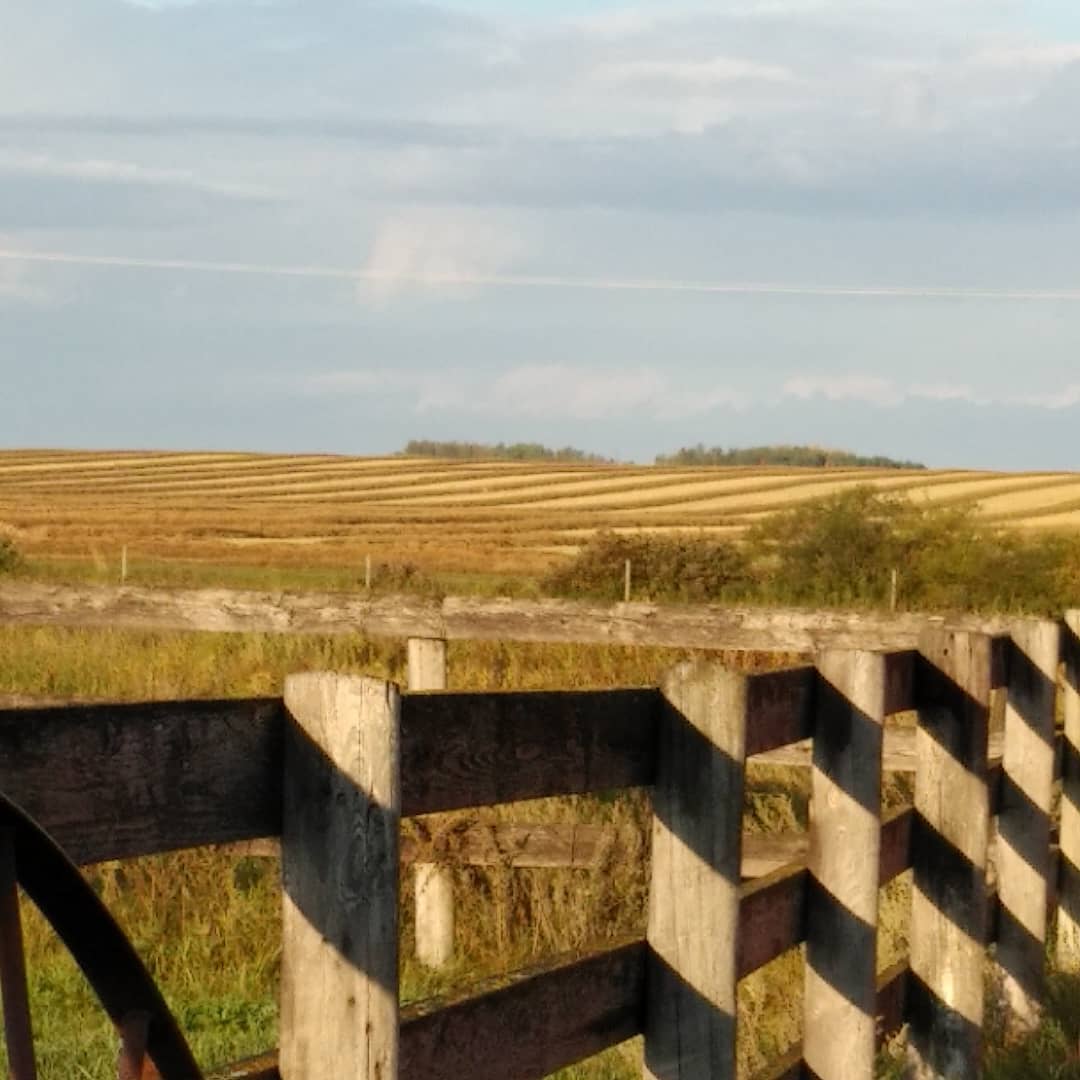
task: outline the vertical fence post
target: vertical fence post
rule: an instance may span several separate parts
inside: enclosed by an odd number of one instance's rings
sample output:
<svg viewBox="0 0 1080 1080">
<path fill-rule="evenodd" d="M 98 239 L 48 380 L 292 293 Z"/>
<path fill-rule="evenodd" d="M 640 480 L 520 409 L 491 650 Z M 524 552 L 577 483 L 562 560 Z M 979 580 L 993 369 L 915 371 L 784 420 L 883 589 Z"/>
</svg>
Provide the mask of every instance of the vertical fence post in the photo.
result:
<svg viewBox="0 0 1080 1080">
<path fill-rule="evenodd" d="M 691 663 L 679 666 L 666 677 L 658 727 L 651 872 L 647 937 L 650 953 L 646 1009 L 644 1077 L 655 1080 L 728 1080 L 735 1077 L 736 963 L 747 708 L 747 677 L 708 663 Z"/>
<path fill-rule="evenodd" d="M 127 546 L 123 544 L 121 555 L 121 583 L 126 583 L 128 572 Z"/>
<path fill-rule="evenodd" d="M 632 572 L 631 560 L 626 558 L 624 568 L 624 602 L 629 603 L 631 596 Z"/>
<path fill-rule="evenodd" d="M 1080 969 L 1080 609 L 1065 613 L 1062 648 L 1065 665 L 1065 675 L 1063 691 L 1064 735 L 1062 771 L 1062 792 L 1060 814 L 1060 861 L 1058 887 L 1056 962 L 1064 970 Z"/>
<path fill-rule="evenodd" d="M 1060 624 L 1046 620 L 1025 620 L 1013 624 L 1010 643 L 996 862 L 1000 909 L 996 956 L 1011 1027 L 1028 1031 L 1038 1025 L 1043 989 L 1048 890 L 1050 871 L 1050 822 L 1054 775 L 1056 690 L 1061 638 Z"/>
<path fill-rule="evenodd" d="M 876 949 L 879 884 L 881 767 L 886 694 L 886 656 L 863 650 L 828 650 L 819 654 L 811 784 L 809 869 L 810 881 L 807 906 L 803 1052 L 810 1074 L 822 1080 L 873 1080 L 876 1051 Z"/>
<path fill-rule="evenodd" d="M 363 1080 L 395 1080 L 398 1066 L 398 839 L 401 805 L 400 766 L 400 696 L 395 685 L 380 680 L 320 673 L 290 676 L 285 683 L 286 729 L 282 846 L 283 920 L 279 1066 L 282 1080 L 314 1080 L 319 1077 L 348 1076 Z"/>
<path fill-rule="evenodd" d="M 915 807 L 911 844 L 913 883 L 910 934 L 911 975 L 907 997 L 910 1044 L 915 1077 L 965 1078 L 981 1075 L 985 947 L 987 920 L 986 866 L 990 821 L 987 763 L 992 641 L 984 634 L 931 626 L 920 635 L 916 683 L 918 713 Z"/>
<path fill-rule="evenodd" d="M 438 969 L 446 967 L 453 960 L 455 931 L 454 881 L 451 868 L 435 863 L 416 862 L 413 871 L 415 902 L 415 953 L 418 960 L 428 968 Z M 443 690 L 447 688 L 447 643 L 442 639 L 410 638 L 407 643 L 407 686 L 410 691 Z"/>
<path fill-rule="evenodd" d="M 365 557 L 365 590 L 370 591 L 372 583 L 372 566 L 371 555 L 367 554 Z"/>
</svg>

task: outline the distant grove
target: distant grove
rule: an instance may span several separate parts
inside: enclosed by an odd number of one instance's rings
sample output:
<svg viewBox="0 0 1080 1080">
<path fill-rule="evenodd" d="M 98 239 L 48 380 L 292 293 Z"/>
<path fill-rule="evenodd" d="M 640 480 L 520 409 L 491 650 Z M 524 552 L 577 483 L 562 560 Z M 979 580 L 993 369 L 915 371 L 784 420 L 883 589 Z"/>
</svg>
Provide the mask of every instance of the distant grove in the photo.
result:
<svg viewBox="0 0 1080 1080">
<path fill-rule="evenodd" d="M 737 466 L 741 465 L 810 467 L 924 469 L 925 465 L 910 461 L 901 461 L 882 456 L 862 456 L 849 451 L 806 445 L 770 445 L 742 448 L 707 447 L 700 443 L 655 458 L 655 464 L 670 466 Z M 403 455 L 454 460 L 490 460 L 541 461 L 610 464 L 615 460 L 572 447 L 551 448 L 539 443 L 483 443 L 413 439 L 406 444 Z"/>
</svg>

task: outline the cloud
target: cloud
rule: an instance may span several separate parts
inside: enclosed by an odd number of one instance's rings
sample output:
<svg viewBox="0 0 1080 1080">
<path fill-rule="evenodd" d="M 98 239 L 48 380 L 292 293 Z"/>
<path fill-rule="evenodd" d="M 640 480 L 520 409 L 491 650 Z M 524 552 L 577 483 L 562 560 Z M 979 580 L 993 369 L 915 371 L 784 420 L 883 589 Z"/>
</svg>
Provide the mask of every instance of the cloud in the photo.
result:
<svg viewBox="0 0 1080 1080">
<path fill-rule="evenodd" d="M 1029 67 L 1038 68 L 1052 68 L 1061 67 L 1080 60 L 1080 43 L 1068 42 L 1044 42 L 1040 43 L 1004 45 L 982 49 L 972 55 L 969 62 L 973 65 L 1006 70 Z"/>
<path fill-rule="evenodd" d="M 634 60 L 603 65 L 594 70 L 594 78 L 603 83 L 660 85 L 676 88 L 706 89 L 725 86 L 733 82 L 756 81 L 775 83 L 790 83 L 795 81 L 795 74 L 786 67 L 728 56 L 718 56 L 705 60 Z"/>
<path fill-rule="evenodd" d="M 1080 383 L 1069 385 L 1059 390 L 1035 394 L 1008 392 L 989 393 L 978 391 L 965 384 L 937 383 L 899 384 L 893 379 L 866 374 L 851 373 L 836 375 L 808 375 L 789 378 L 781 386 L 781 395 L 802 400 L 823 399 L 830 401 L 861 403 L 884 407 L 897 407 L 913 401 L 926 401 L 983 407 L 994 406 L 1035 408 L 1055 411 L 1080 406 Z"/>
<path fill-rule="evenodd" d="M 1072 408 L 1080 405 L 1080 383 L 1074 383 L 1055 392 L 1023 396 L 1016 399 L 1019 403 L 1055 411 Z"/>
<path fill-rule="evenodd" d="M 581 421 L 602 421 L 634 416 L 670 421 L 708 414 L 723 409 L 743 410 L 751 401 L 743 392 L 724 386 L 708 385 L 695 388 L 680 386 L 663 373 L 647 367 L 620 369 L 580 367 L 562 363 L 519 365 L 492 377 L 473 371 L 431 372 L 395 372 L 383 369 L 329 372 L 301 379 L 302 390 L 310 395 L 383 393 L 411 398 L 413 411 L 420 413 L 450 411 L 502 417 L 559 418 Z"/>
<path fill-rule="evenodd" d="M 493 277 L 522 250 L 523 237 L 477 215 L 463 211 L 459 213 L 434 212 L 397 214 L 383 220 L 378 226 L 367 258 L 358 276 L 361 297 L 383 303 L 400 292 L 403 287 L 422 280 L 443 287 L 471 287 L 481 280 Z"/>
<path fill-rule="evenodd" d="M 798 376 L 787 379 L 780 388 L 783 395 L 808 400 L 819 397 L 831 401 L 854 401 L 887 406 L 899 405 L 905 396 L 891 379 L 861 374 L 821 375 Z"/>
<path fill-rule="evenodd" d="M 0 150 L 0 177 L 4 174 L 66 179 L 94 184 L 118 184 L 185 188 L 204 193 L 244 199 L 263 200 L 273 198 L 273 192 L 266 188 L 212 180 L 202 176 L 192 169 L 165 168 L 150 166 L 135 161 L 100 158 L 61 158 L 46 153 L 9 150 Z"/>
</svg>

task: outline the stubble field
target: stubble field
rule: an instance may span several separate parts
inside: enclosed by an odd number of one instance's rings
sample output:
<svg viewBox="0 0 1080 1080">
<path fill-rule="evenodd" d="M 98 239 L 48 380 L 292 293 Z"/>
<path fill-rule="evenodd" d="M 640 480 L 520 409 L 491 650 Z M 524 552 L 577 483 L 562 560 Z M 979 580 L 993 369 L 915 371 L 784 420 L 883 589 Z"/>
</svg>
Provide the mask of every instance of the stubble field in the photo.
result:
<svg viewBox="0 0 1080 1080">
<path fill-rule="evenodd" d="M 987 521 L 1036 529 L 1074 529 L 1080 522 L 1080 474 L 766 467 L 681 467 L 534 464 L 511 462 L 450 462 L 432 459 L 214 453 L 0 451 L 0 529 L 11 535 L 25 554 L 52 567 L 112 574 L 125 545 L 133 568 L 172 563 L 174 575 L 159 583 L 260 584 L 259 567 L 294 573 L 288 584 L 346 588 L 360 584 L 365 558 L 436 574 L 455 574 L 492 579 L 543 572 L 600 529 L 663 532 L 689 529 L 735 537 L 763 515 L 863 484 L 937 505 L 976 504 Z M 251 581 L 238 576 L 241 566 L 251 569 Z"/>
</svg>

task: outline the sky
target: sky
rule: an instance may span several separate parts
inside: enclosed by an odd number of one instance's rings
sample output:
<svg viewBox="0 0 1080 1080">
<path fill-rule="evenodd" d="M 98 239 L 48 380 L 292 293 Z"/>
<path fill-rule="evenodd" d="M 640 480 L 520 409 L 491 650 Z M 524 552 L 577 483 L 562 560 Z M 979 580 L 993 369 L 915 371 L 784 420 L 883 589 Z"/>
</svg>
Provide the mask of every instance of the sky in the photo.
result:
<svg viewBox="0 0 1080 1080">
<path fill-rule="evenodd" d="M 735 0 L 731 3 L 485 0 L 425 4 L 352 0 L 6 0 L 0 44 L 0 447 L 215 449 L 372 454 L 396 451 L 412 438 L 548 442 L 640 462 L 689 444 L 810 443 L 949 466 L 1080 470 L 1080 5 L 1064 0 Z"/>
</svg>

